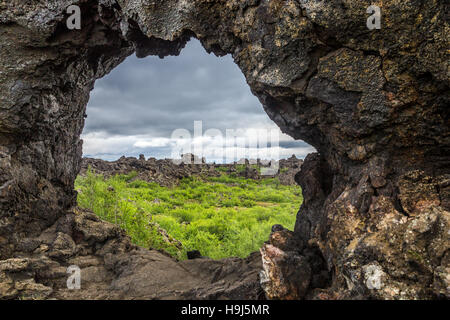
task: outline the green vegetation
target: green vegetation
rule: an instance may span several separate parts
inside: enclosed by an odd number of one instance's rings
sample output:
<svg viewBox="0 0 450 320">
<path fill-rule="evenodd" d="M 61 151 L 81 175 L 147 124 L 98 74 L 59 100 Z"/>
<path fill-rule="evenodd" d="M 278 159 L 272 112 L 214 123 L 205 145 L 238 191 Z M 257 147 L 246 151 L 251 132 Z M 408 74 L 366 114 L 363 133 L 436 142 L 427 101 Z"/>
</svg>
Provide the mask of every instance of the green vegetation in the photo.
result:
<svg viewBox="0 0 450 320">
<path fill-rule="evenodd" d="M 181 180 L 178 186 L 173 188 L 162 187 L 158 184 L 135 180 L 136 174 L 120 175 L 107 179 L 100 175 L 95 175 L 89 170 L 86 177 L 78 177 L 75 188 L 79 190 L 78 203 L 80 207 L 91 210 L 103 219 L 116 224 L 127 231 L 135 244 L 142 246 L 166 251 L 178 259 L 186 259 L 186 251 L 199 250 L 203 255 L 216 259 L 233 256 L 245 257 L 252 252 L 257 251 L 268 238 L 272 225 L 281 224 L 291 230 L 294 226 L 296 214 L 302 201 L 301 190 L 299 186 L 282 186 L 277 179 L 264 179 L 257 181 L 223 174 L 219 177 L 209 178 L 192 177 Z M 176 241 L 168 241 L 158 230 L 158 225 L 172 237 L 181 242 L 182 246 L 176 245 Z"/>
<path fill-rule="evenodd" d="M 259 170 L 260 169 L 258 165 L 254 164 L 249 165 L 241 164 L 237 164 L 235 167 L 237 173 L 242 173 L 246 171 L 247 169 L 247 167 Z M 229 171 L 229 167 L 225 167 L 216 167 L 215 170 L 221 173 L 228 173 Z"/>
<path fill-rule="evenodd" d="M 223 173 L 227 173 L 229 169 L 226 167 L 216 167 L 215 170 L 217 170 L 219 172 Z"/>
</svg>

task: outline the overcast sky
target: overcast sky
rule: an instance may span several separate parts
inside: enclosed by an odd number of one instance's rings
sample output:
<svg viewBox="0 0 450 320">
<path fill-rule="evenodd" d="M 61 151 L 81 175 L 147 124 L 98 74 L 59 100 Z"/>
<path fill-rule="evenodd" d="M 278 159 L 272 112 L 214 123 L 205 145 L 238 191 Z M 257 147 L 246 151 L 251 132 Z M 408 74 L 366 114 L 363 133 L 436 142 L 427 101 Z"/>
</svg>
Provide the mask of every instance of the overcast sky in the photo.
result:
<svg viewBox="0 0 450 320">
<path fill-rule="evenodd" d="M 160 59 L 154 56 L 139 60 L 134 56 L 130 57 L 103 79 L 97 80 L 88 105 L 86 124 L 82 137 L 84 141 L 83 150 L 84 156 L 116 161 L 121 156 L 137 156 L 143 153 L 146 157 L 171 158 L 189 151 L 206 157 L 208 161 L 218 162 L 239 160 L 242 156 L 262 159 L 285 158 L 294 154 L 301 159 L 315 150 L 304 142 L 296 141 L 282 133 L 266 114 L 257 98 L 252 95 L 243 75 L 230 56 L 219 58 L 212 54 L 207 54 L 197 39 L 192 39 L 179 56 Z M 236 139 L 226 130 L 235 130 Z M 279 137 L 279 143 L 275 140 Z"/>
</svg>

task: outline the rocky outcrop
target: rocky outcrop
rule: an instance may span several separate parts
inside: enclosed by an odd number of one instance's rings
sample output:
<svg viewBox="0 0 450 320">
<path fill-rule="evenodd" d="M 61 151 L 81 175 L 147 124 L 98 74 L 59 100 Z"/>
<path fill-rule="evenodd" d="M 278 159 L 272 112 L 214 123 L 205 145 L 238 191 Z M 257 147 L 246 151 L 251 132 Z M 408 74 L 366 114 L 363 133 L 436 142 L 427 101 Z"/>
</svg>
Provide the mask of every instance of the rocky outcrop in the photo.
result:
<svg viewBox="0 0 450 320">
<path fill-rule="evenodd" d="M 119 227 L 102 221 L 93 213 L 77 209 L 58 220 L 53 226 L 43 232 L 40 237 L 32 240 L 23 238 L 20 258 L 11 258 L 0 261 L 0 297 L 4 299 L 178 299 L 258 299 L 263 294 L 259 284 L 258 273 L 261 267 L 261 256 L 255 253 L 246 259 L 230 258 L 218 261 L 205 258 L 179 262 L 162 252 L 140 248 L 131 244 L 130 240 Z M 71 274 L 68 266 L 75 266 L 80 269 L 80 289 L 68 290 L 67 281 Z"/>
<path fill-rule="evenodd" d="M 219 177 L 223 173 L 232 174 L 250 179 L 258 180 L 264 177 L 273 178 L 278 178 L 281 184 L 288 185 L 292 185 L 296 184 L 294 178 L 296 173 L 300 170 L 303 160 L 297 159 L 294 155 L 288 159 L 281 159 L 273 166 L 279 169 L 275 170 L 275 174 L 270 175 L 264 175 L 262 169 L 271 167 L 270 163 L 265 164 L 256 160 L 254 162 L 247 160 L 242 164 L 237 163 L 229 164 L 220 164 L 201 162 L 194 162 L 194 158 L 184 161 L 179 161 L 171 159 L 159 159 L 151 158 L 147 160 L 142 154 L 139 159 L 131 157 L 122 157 L 116 161 L 111 162 L 99 159 L 83 158 L 82 161 L 80 175 L 86 175 L 88 169 L 95 173 L 108 177 L 120 174 L 129 174 L 134 172 L 137 175 L 132 179 L 150 182 L 155 182 L 163 186 L 171 187 L 178 184 L 180 179 L 192 176 L 197 176 L 206 178 L 211 177 Z"/>
<path fill-rule="evenodd" d="M 198 38 L 207 51 L 220 55 L 231 54 L 266 111 L 283 131 L 314 146 L 319 153 L 308 156 L 296 180 L 302 185 L 305 200 L 299 212 L 294 235 L 304 246 L 281 252 L 266 246 L 265 273 L 270 282 L 285 277 L 288 290 L 272 290 L 277 284 L 264 283 L 270 298 L 367 298 L 390 299 L 449 297 L 449 185 L 450 169 L 448 22 L 449 3 L 445 1 L 388 0 L 382 1 L 382 30 L 368 30 L 366 26 L 368 1 L 362 0 L 271 0 L 184 1 L 102 0 L 27 1 L 0 2 L 0 289 L 3 297 L 34 296 L 67 298 L 58 280 L 69 259 L 88 259 L 93 281 L 109 288 L 114 287 L 118 296 L 150 297 L 156 292 L 139 280 L 145 269 L 162 262 L 141 249 L 130 251 L 118 230 L 89 216 L 73 216 L 76 195 L 72 185 L 81 165 L 81 135 L 87 101 L 95 80 L 103 76 L 134 52 L 139 57 L 177 55 L 192 36 Z M 82 14 L 82 30 L 68 30 L 66 8 L 71 4 L 80 5 Z M 330 281 L 314 289 L 315 270 L 311 261 L 324 261 Z M 284 276 L 283 263 L 294 250 L 292 260 L 302 266 L 301 278 Z M 84 297 L 108 298 L 109 290 L 95 289 Z M 155 286 L 163 297 L 169 297 L 161 286 Z M 79 240 L 86 243 L 77 251 Z"/>
</svg>

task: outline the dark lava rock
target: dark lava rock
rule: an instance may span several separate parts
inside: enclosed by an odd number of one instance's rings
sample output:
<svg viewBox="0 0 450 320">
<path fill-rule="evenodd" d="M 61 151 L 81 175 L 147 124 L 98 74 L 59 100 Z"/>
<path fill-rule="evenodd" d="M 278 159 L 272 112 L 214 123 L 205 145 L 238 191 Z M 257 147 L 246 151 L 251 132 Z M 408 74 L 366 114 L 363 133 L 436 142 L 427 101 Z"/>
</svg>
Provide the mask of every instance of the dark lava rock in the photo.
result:
<svg viewBox="0 0 450 320">
<path fill-rule="evenodd" d="M 89 93 L 95 82 L 133 53 L 140 57 L 178 55 L 191 37 L 198 38 L 206 50 L 220 56 L 230 53 L 269 116 L 285 132 L 314 146 L 319 153 L 308 156 L 296 178 L 303 188 L 304 202 L 299 212 L 294 234 L 303 247 L 288 251 L 266 246 L 264 289 L 270 298 L 351 299 L 428 299 L 450 297 L 449 184 L 450 171 L 448 21 L 449 1 L 383 0 L 381 30 L 368 30 L 366 26 L 368 0 L 302 1 L 229 1 L 176 0 L 158 1 L 122 0 L 82 1 L 82 30 L 67 30 L 66 23 L 68 1 L 27 1 L 13 0 L 0 2 L 0 296 L 4 298 L 69 298 L 75 295 L 84 299 L 133 298 L 255 298 L 260 294 L 254 269 L 261 267 L 253 260 L 189 260 L 180 264 L 154 252 L 133 247 L 119 229 L 83 213 L 77 213 L 74 181 L 81 168 L 82 143 L 80 137 L 84 124 Z M 66 291 L 63 271 L 71 260 L 86 266 L 85 290 L 75 293 Z M 322 261 L 332 277 L 326 288 L 313 288 L 323 282 L 313 276 L 324 273 L 315 261 Z M 144 161 L 135 159 L 137 167 Z"/>
<path fill-rule="evenodd" d="M 202 256 L 201 252 L 197 250 L 192 250 L 194 251 L 188 251 L 187 254 L 188 259 L 191 260 L 202 258 Z"/>
<path fill-rule="evenodd" d="M 118 160 L 109 162 L 101 159 L 83 158 L 82 161 L 80 174 L 85 176 L 88 170 L 101 174 L 107 177 L 113 176 L 119 174 L 128 174 L 135 171 L 138 175 L 132 179 L 137 180 L 137 179 L 149 182 L 155 182 L 163 186 L 172 186 L 177 185 L 181 178 L 193 176 L 212 177 L 217 177 L 221 175 L 221 171 L 216 170 L 226 168 L 228 173 L 243 177 L 250 179 L 258 180 L 262 178 L 262 168 L 268 168 L 268 165 L 258 164 L 253 165 L 247 159 L 244 170 L 237 170 L 239 163 L 229 164 L 218 164 L 206 163 L 205 159 L 201 160 L 198 164 L 194 161 L 199 158 L 191 154 L 192 158 L 185 157 L 180 160 L 174 159 L 162 159 L 158 160 L 154 159 L 145 160 L 143 155 L 138 159 L 131 157 L 122 157 Z M 278 161 L 278 172 L 268 177 L 275 177 L 279 178 L 281 184 L 288 185 L 295 185 L 294 175 L 299 172 L 303 161 L 294 156 L 290 158 Z"/>
</svg>

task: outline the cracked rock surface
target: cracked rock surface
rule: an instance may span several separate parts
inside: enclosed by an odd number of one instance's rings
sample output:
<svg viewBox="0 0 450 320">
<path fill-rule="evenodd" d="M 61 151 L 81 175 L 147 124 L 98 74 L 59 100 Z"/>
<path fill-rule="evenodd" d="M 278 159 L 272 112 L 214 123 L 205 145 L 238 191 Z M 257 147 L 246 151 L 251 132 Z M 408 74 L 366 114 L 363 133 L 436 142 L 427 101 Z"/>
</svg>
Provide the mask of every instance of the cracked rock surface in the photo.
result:
<svg viewBox="0 0 450 320">
<path fill-rule="evenodd" d="M 437 0 L 386 0 L 382 2 L 382 29 L 370 31 L 366 27 L 368 0 L 173 0 L 157 1 L 135 0 L 95 0 L 31 1 L 11 0 L 0 2 L 0 295 L 4 298 L 257 298 L 260 294 L 258 272 L 264 266 L 263 289 L 269 298 L 348 299 L 423 299 L 448 298 L 450 294 L 449 209 L 450 188 L 449 85 L 449 2 Z M 291 234 L 276 228 L 262 251 L 263 259 L 188 262 L 178 263 L 160 253 L 133 247 L 119 229 L 74 208 L 76 197 L 72 184 L 81 167 L 83 117 L 93 84 L 134 52 L 140 57 L 177 55 L 192 36 L 198 38 L 206 50 L 219 56 L 231 54 L 267 113 L 284 132 L 313 145 L 319 152 L 307 157 L 296 179 L 303 189 L 305 201 L 299 211 L 295 231 Z M 85 290 L 73 293 L 64 289 L 66 267 L 75 263 L 86 269 Z M 68 30 L 66 8 L 72 4 L 80 5 L 82 13 L 82 30 Z M 157 276 L 163 266 L 170 272 L 170 284 Z M 291 260 L 302 269 L 294 271 L 285 265 Z"/>
</svg>

